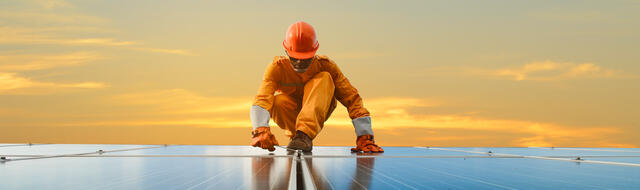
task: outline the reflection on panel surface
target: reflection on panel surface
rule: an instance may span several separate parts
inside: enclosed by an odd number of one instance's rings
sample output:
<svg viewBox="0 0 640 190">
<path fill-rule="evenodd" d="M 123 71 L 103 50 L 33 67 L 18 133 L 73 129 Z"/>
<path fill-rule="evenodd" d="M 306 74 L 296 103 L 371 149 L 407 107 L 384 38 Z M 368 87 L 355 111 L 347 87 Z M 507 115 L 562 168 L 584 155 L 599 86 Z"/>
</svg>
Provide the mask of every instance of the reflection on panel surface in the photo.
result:
<svg viewBox="0 0 640 190">
<path fill-rule="evenodd" d="M 439 155 L 450 155 L 455 156 L 472 155 L 476 155 L 471 153 L 459 152 L 446 151 L 433 149 L 420 148 L 412 147 L 384 147 L 385 152 L 382 154 L 378 154 L 376 155 L 403 156 L 416 156 Z M 350 152 L 351 147 L 314 147 L 312 152 L 314 156 L 355 156 L 356 154 Z"/>
<path fill-rule="evenodd" d="M 290 182 L 297 182 L 298 186 L 312 184 L 318 189 L 640 189 L 640 149 L 572 148 L 466 148 L 385 147 L 385 153 L 350 153 L 350 147 L 314 147 L 313 153 L 305 153 L 299 158 L 279 146 L 274 153 L 250 146 L 194 146 L 122 145 L 26 145 L 0 144 L 0 156 L 15 155 L 9 159 L 0 161 L 0 189 L 236 189 L 287 189 Z M 15 159 L 17 155 L 35 159 Z M 582 157 L 583 161 L 574 161 L 573 157 Z M 597 163 L 588 161 L 605 161 L 608 163 Z M 500 156 L 502 154 L 517 156 Z M 290 171 L 294 165 L 297 169 Z"/>
<path fill-rule="evenodd" d="M 328 188 L 339 189 L 477 189 L 597 189 L 603 188 L 626 189 L 640 189 L 640 181 L 636 180 L 640 178 L 640 168 L 636 167 L 616 166 L 596 164 L 581 164 L 548 160 L 517 158 L 308 158 L 316 186 L 322 189 Z"/>
<path fill-rule="evenodd" d="M 180 157 L 176 158 L 158 157 L 147 158 L 115 157 L 89 157 L 87 158 L 59 158 L 9 162 L 0 165 L 0 189 L 191 189 L 245 189 L 264 188 L 268 189 L 272 187 L 278 189 L 287 188 L 291 158 L 266 158 L 262 157 L 226 158 L 196 157 L 184 158 Z"/>
<path fill-rule="evenodd" d="M 195 145 L 176 145 L 155 149 L 147 149 L 121 152 L 107 153 L 113 155 L 133 155 L 137 154 L 148 155 L 229 155 L 252 156 L 277 155 L 287 155 L 287 151 L 281 148 L 277 148 L 274 152 L 269 152 L 256 147 L 244 146 L 217 146 Z"/>
</svg>

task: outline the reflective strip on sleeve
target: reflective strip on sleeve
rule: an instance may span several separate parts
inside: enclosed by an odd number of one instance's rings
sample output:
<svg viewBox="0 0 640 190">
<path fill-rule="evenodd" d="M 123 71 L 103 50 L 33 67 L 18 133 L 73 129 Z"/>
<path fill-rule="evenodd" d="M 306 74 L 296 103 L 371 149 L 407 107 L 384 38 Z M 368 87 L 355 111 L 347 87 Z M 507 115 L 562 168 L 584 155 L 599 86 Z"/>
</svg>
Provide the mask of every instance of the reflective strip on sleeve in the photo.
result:
<svg viewBox="0 0 640 190">
<path fill-rule="evenodd" d="M 358 118 L 352 120 L 357 136 L 366 135 L 373 135 L 373 133 L 371 125 L 371 120 L 370 116 L 367 116 Z"/>
<path fill-rule="evenodd" d="M 255 105 L 254 104 L 251 108 L 250 113 L 250 117 L 253 127 L 254 130 L 259 127 L 269 127 L 270 113 L 265 109 L 259 106 Z"/>
</svg>

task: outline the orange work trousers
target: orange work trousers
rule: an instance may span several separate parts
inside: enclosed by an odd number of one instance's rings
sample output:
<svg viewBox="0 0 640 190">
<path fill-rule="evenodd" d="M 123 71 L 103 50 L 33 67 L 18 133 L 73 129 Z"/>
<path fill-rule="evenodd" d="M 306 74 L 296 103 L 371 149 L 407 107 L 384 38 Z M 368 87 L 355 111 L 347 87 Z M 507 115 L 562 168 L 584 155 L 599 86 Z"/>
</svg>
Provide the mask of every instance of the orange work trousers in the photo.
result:
<svg viewBox="0 0 640 190">
<path fill-rule="evenodd" d="M 270 113 L 271 117 L 277 124 L 281 128 L 285 130 L 285 135 L 292 139 L 298 129 L 308 135 L 313 140 L 323 127 L 324 123 L 329 117 L 336 107 L 336 100 L 334 97 L 335 86 L 331 75 L 327 72 L 319 72 L 304 85 L 304 93 L 301 101 L 286 94 L 280 94 L 275 96 L 273 105 Z"/>
</svg>

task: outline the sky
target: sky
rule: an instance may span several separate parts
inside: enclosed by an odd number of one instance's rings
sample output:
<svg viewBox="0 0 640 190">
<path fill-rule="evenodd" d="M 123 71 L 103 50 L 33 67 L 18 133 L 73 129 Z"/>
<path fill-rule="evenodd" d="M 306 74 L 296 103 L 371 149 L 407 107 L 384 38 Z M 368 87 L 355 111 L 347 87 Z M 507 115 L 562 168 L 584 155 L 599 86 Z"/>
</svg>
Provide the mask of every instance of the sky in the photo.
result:
<svg viewBox="0 0 640 190">
<path fill-rule="evenodd" d="M 317 53 L 332 58 L 363 97 L 365 107 L 370 111 L 376 142 L 383 146 L 608 147 L 640 147 L 640 52 L 640 2 L 636 1 L 345 1 L 304 2 L 290 1 L 123 1 L 8 0 L 0 2 L 0 143 L 104 143 L 127 144 L 204 144 L 249 145 L 251 126 L 249 110 L 266 68 L 275 56 L 284 55 L 282 44 L 287 26 L 299 20 L 314 25 L 320 46 Z M 314 141 L 314 145 L 354 146 L 356 137 L 345 107 L 339 106 Z M 281 145 L 289 141 L 272 120 L 272 129 Z"/>
</svg>

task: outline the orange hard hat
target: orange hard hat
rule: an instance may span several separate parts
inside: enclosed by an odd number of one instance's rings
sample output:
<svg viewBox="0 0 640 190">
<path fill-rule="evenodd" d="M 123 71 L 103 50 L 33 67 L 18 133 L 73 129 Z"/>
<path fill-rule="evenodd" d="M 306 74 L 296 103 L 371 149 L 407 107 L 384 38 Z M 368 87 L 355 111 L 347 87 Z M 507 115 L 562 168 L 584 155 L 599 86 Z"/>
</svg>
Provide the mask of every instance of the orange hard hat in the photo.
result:
<svg viewBox="0 0 640 190">
<path fill-rule="evenodd" d="M 314 29 L 311 25 L 303 21 L 299 21 L 291 25 L 290 25 L 286 33 L 285 40 L 283 41 L 283 45 L 289 56 L 298 59 L 308 59 L 313 57 L 319 46 L 319 44 L 316 38 L 316 34 Z"/>
</svg>

